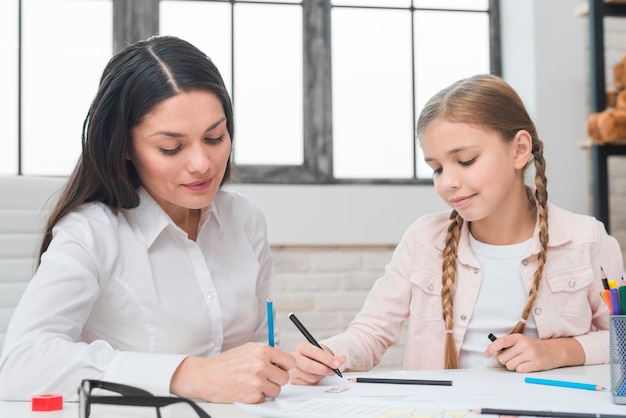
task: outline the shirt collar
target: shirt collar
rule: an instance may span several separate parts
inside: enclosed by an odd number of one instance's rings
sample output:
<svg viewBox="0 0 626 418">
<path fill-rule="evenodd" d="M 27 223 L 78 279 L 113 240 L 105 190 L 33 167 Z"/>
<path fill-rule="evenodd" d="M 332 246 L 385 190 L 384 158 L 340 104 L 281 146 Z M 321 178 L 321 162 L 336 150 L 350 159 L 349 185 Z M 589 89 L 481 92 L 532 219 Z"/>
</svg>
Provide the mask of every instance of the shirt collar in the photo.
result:
<svg viewBox="0 0 626 418">
<path fill-rule="evenodd" d="M 124 210 L 130 219 L 133 229 L 143 237 L 147 248 L 151 247 L 157 238 L 168 226 L 178 231 L 182 231 L 172 220 L 169 216 L 144 188 L 140 186 L 137 190 L 140 202 L 136 208 Z M 202 230 L 210 219 L 215 219 L 218 228 L 222 231 L 223 227 L 218 208 L 219 204 L 218 199 L 220 192 L 218 194 L 212 203 L 207 207 L 202 209 L 199 225 L 199 231 Z"/>
</svg>

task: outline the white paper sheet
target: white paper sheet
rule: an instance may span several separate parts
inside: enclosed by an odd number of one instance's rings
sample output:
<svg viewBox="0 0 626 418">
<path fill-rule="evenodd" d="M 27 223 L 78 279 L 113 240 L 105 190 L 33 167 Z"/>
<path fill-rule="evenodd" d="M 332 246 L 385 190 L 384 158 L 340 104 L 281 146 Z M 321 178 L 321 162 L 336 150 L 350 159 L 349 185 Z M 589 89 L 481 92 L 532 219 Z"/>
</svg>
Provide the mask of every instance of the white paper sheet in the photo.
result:
<svg viewBox="0 0 626 418">
<path fill-rule="evenodd" d="M 329 418 L 419 418 L 462 418 L 469 415 L 477 415 L 467 410 L 458 410 L 442 408 L 434 404 L 385 400 L 354 398 L 330 399 L 318 398 L 302 402 L 278 401 L 272 405 L 260 404 L 251 405 L 245 404 L 236 404 L 241 408 L 251 413 L 265 417 L 278 418 L 316 418 L 320 417 Z"/>
</svg>

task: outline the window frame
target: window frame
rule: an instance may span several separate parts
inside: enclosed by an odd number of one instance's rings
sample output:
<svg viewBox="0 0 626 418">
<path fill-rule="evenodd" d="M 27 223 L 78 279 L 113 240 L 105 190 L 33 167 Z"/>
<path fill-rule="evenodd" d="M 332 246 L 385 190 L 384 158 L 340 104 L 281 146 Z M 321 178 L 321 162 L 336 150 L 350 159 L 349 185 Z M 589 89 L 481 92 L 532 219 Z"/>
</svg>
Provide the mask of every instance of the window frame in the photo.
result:
<svg viewBox="0 0 626 418">
<path fill-rule="evenodd" d="M 233 163 L 232 183 L 274 184 L 432 184 L 432 179 L 417 178 L 415 157 L 412 178 L 401 179 L 361 178 L 339 179 L 333 176 L 332 101 L 331 24 L 331 8 L 404 9 L 410 10 L 412 26 L 414 19 L 414 11 L 423 9 L 415 7 L 340 6 L 331 4 L 330 0 L 305 0 L 298 3 L 284 3 L 268 1 L 252 1 L 246 3 L 267 3 L 303 8 L 303 101 L 303 165 L 244 165 Z M 143 39 L 159 32 L 159 0 L 113 0 L 113 54 L 130 43 Z M 501 76 L 501 37 L 499 0 L 489 0 L 488 16 L 490 24 L 490 73 Z M 22 174 L 21 129 L 18 125 L 18 174 Z M 246 4 L 245 0 L 193 0 L 202 1 L 227 2 L 233 6 L 237 2 Z M 475 10 L 453 9 L 435 9 L 439 11 L 457 11 L 478 12 Z M 233 92 L 236 87 L 233 62 Z M 415 94 L 413 94 L 413 105 L 415 108 Z M 413 140 L 414 156 L 416 144 Z M 20 18 L 20 32 L 22 23 Z"/>
<path fill-rule="evenodd" d="M 234 181 L 244 183 L 285 184 L 432 184 L 432 179 L 416 178 L 416 163 L 414 158 L 413 177 L 404 179 L 359 178 L 341 179 L 335 178 L 333 174 L 332 103 L 332 78 L 330 18 L 332 8 L 395 9 L 409 9 L 411 13 L 411 21 L 413 26 L 414 11 L 423 9 L 411 6 L 407 8 L 366 6 L 347 6 L 331 5 L 329 0 L 321 1 L 303 1 L 304 39 L 304 136 L 303 164 L 299 166 L 275 165 L 234 165 L 235 173 Z M 501 76 L 501 53 L 499 0 L 489 0 L 490 44 L 490 73 Z M 455 12 L 459 11 L 478 12 L 474 10 L 450 9 L 438 9 L 442 11 Z M 413 140 L 413 155 L 417 155 L 416 151 L 417 143 Z M 415 94 L 413 94 L 413 106 L 415 109 Z M 415 128 L 416 119 L 412 124 Z M 415 82 L 412 87 L 415 92 Z"/>
</svg>

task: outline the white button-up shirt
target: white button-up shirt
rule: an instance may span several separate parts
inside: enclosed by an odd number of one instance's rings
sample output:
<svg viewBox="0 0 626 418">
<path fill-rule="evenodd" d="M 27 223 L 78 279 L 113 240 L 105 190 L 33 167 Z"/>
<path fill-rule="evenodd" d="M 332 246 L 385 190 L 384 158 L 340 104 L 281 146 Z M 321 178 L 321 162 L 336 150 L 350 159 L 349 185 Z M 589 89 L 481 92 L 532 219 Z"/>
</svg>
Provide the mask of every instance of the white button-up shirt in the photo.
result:
<svg viewBox="0 0 626 418">
<path fill-rule="evenodd" d="M 142 187 L 139 192 L 141 202 L 137 208 L 120 210 L 117 214 L 101 203 L 89 203 L 63 218 L 53 229 L 53 239 L 12 317 L 0 361 L 0 395 L 1 399 L 28 400 L 33 395 L 43 393 L 62 393 L 65 399 L 75 399 L 80 381 L 85 378 L 106 380 L 138 386 L 157 394 L 168 395 L 171 377 L 182 360 L 188 355 L 209 357 L 250 341 L 267 342 L 266 298 L 274 296 L 274 269 L 266 232 L 265 218 L 257 207 L 246 197 L 235 192 L 220 190 L 210 207 L 202 210 L 197 241 L 189 240 L 186 233 L 177 226 Z"/>
</svg>

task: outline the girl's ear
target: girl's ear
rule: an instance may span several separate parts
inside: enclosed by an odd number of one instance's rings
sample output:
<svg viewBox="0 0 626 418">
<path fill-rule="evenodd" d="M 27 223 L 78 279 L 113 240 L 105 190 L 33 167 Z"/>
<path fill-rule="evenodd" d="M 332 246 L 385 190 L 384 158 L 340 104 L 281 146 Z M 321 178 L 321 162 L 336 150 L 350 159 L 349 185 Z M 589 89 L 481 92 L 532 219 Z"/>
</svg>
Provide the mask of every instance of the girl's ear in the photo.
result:
<svg viewBox="0 0 626 418">
<path fill-rule="evenodd" d="M 532 153 L 532 138 L 529 132 L 525 130 L 518 131 L 513 140 L 513 144 L 515 148 L 514 165 L 516 169 L 523 169 L 528 163 L 531 157 Z"/>
</svg>

